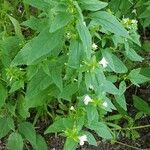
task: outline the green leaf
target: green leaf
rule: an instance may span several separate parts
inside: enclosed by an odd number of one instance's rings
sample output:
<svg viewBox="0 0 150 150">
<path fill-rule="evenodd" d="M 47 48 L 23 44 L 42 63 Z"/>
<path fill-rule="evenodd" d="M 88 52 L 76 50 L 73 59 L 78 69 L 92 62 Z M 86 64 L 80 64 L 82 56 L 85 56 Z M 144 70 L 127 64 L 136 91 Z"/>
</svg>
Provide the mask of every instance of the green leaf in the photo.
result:
<svg viewBox="0 0 150 150">
<path fill-rule="evenodd" d="M 8 138 L 8 143 L 7 144 L 8 150 L 23 150 L 23 141 L 22 136 L 18 133 L 11 133 Z"/>
<path fill-rule="evenodd" d="M 54 68 L 56 69 L 53 69 L 50 71 L 51 77 L 53 81 L 60 90 L 61 92 L 63 90 L 63 86 L 62 73 L 62 67 L 58 67 L 60 66 L 56 67 Z"/>
<path fill-rule="evenodd" d="M 82 8 L 88 10 L 93 11 L 97 11 L 101 9 L 106 7 L 108 4 L 108 3 L 96 0 L 89 1 L 85 0 L 80 0 L 79 2 Z"/>
<path fill-rule="evenodd" d="M 105 80 L 101 86 L 101 88 L 102 86 L 104 91 L 109 93 L 112 94 L 118 94 L 119 91 L 113 83 L 109 81 Z"/>
<path fill-rule="evenodd" d="M 51 125 L 48 127 L 44 133 L 45 134 L 51 133 L 62 132 L 64 129 L 65 131 L 65 126 L 63 125 L 64 119 L 65 119 L 67 118 L 62 118 L 58 120 L 57 120 Z"/>
<path fill-rule="evenodd" d="M 63 150 L 76 150 L 78 143 L 72 139 L 71 138 L 67 138 L 65 143 L 64 148 Z"/>
<path fill-rule="evenodd" d="M 59 118 L 58 120 L 54 121 L 54 123 L 48 127 L 46 131 L 43 133 L 46 134 L 51 133 L 64 132 L 64 130 L 73 128 L 74 126 L 74 118 L 68 118 L 70 117 L 66 118 Z"/>
<path fill-rule="evenodd" d="M 48 23 L 47 19 L 43 18 L 42 19 L 40 18 L 36 18 L 33 16 L 32 15 L 29 19 L 21 23 L 21 25 L 26 26 L 32 29 L 33 30 L 40 32 L 44 29 L 42 28 L 45 28 L 46 25 L 47 27 Z"/>
<path fill-rule="evenodd" d="M 149 40 L 145 40 L 143 43 L 142 47 L 146 52 L 150 52 L 150 41 Z"/>
<path fill-rule="evenodd" d="M 72 18 L 71 14 L 70 14 L 66 12 L 62 12 L 56 16 L 52 22 L 51 27 L 50 25 L 50 30 L 48 31 L 53 32 L 54 32 L 58 30 L 59 29 L 63 28 L 65 26 L 70 22 Z"/>
<path fill-rule="evenodd" d="M 48 150 L 48 148 L 44 138 L 40 135 L 38 133 L 37 138 L 37 150 Z"/>
<path fill-rule="evenodd" d="M 130 73 L 129 72 L 128 79 L 130 79 L 130 80 L 134 85 L 139 86 L 139 84 L 141 84 L 145 82 L 150 81 L 150 78 L 147 77 L 141 74 L 140 75 L 141 68 L 137 68 L 139 69 L 133 69 Z"/>
<path fill-rule="evenodd" d="M 14 128 L 14 126 L 12 118 L 8 117 L 3 117 L 5 118 L 0 118 L 0 139 L 4 137 L 8 134 L 10 130 Z"/>
<path fill-rule="evenodd" d="M 87 127 L 90 128 L 90 129 L 95 131 L 99 136 L 105 139 L 112 139 L 112 136 L 109 128 L 102 122 L 93 122 L 90 124 L 91 125 Z"/>
<path fill-rule="evenodd" d="M 116 18 L 116 17 L 109 13 L 104 11 L 99 11 L 97 12 L 92 14 L 91 17 L 92 19 L 91 24 L 98 25 L 99 25 L 105 30 L 115 34 L 118 35 L 128 38 L 129 38 L 129 35 L 127 31 L 122 25 Z"/>
<path fill-rule="evenodd" d="M 7 99 L 7 91 L 5 87 L 0 83 L 0 110 L 1 108 L 5 103 L 6 97 Z"/>
<path fill-rule="evenodd" d="M 126 85 L 125 81 L 121 81 L 119 85 L 119 95 L 125 94 L 124 93 L 126 90 Z"/>
<path fill-rule="evenodd" d="M 52 80 L 50 76 L 49 76 L 41 70 L 39 70 L 36 74 L 31 80 L 28 84 L 27 88 L 26 97 L 26 98 L 30 99 L 37 95 L 39 95 L 37 94 L 44 90 L 51 84 L 52 84 Z"/>
<path fill-rule="evenodd" d="M 142 99 L 139 97 L 135 95 L 133 95 L 133 102 L 135 107 L 139 110 L 149 115 L 150 115 L 150 107 L 147 102 Z"/>
<path fill-rule="evenodd" d="M 90 132 L 86 131 L 84 131 L 83 134 L 85 134 L 87 137 L 87 142 L 91 145 L 97 146 L 97 143 L 94 137 Z"/>
<path fill-rule="evenodd" d="M 48 1 L 38 0 L 24 0 L 24 3 L 32 5 L 32 6 L 44 11 L 47 11 L 51 8 L 50 5 L 51 7 L 50 3 L 46 2 Z M 53 4 L 52 0 L 51 3 Z"/>
<path fill-rule="evenodd" d="M 19 127 L 18 131 L 19 129 L 19 133 L 23 135 L 31 144 L 34 149 L 37 149 L 36 138 L 36 132 L 33 125 L 31 123 L 27 122 L 23 122 L 21 123 L 20 123 Z"/>
<path fill-rule="evenodd" d="M 34 38 L 23 47 L 16 56 L 12 62 L 11 66 L 12 65 L 13 66 L 25 64 L 29 65 L 43 56 L 48 57 L 45 55 L 47 55 L 53 51 L 51 50 L 57 49 L 55 48 L 60 48 L 61 44 L 62 46 L 63 38 L 62 40 L 63 35 L 63 31 L 60 31 L 60 30 L 54 33 L 49 33 L 47 28 L 43 30 L 38 36 Z"/>
<path fill-rule="evenodd" d="M 108 65 L 114 72 L 119 73 L 126 73 L 127 71 L 127 69 L 123 62 L 116 56 L 113 54 L 112 53 L 110 49 L 104 49 L 103 51 L 102 49 L 102 54 L 104 58 L 105 58 L 108 63 Z"/>
<path fill-rule="evenodd" d="M 24 40 L 24 38 L 22 34 L 21 28 L 19 23 L 16 19 L 9 15 L 8 16 L 12 23 L 15 29 L 15 32 L 18 37 L 22 40 Z"/>
<path fill-rule="evenodd" d="M 125 97 L 124 95 L 116 95 L 115 98 L 117 103 L 126 111 L 127 111 L 127 106 L 126 102 Z"/>
<path fill-rule="evenodd" d="M 126 49 L 125 53 L 128 58 L 133 61 L 140 61 L 140 62 L 144 60 L 144 58 L 143 58 L 139 55 L 131 48 L 127 49 L 129 50 Z"/>
<path fill-rule="evenodd" d="M 86 108 L 86 110 L 88 122 L 89 126 L 93 121 L 98 121 L 99 116 L 96 106 L 88 105 Z"/>
<path fill-rule="evenodd" d="M 59 98 L 60 98 L 70 101 L 73 94 L 75 94 L 78 90 L 78 84 L 76 83 L 71 83 L 73 84 L 69 84 L 63 88 L 63 91 L 59 94 Z"/>
<path fill-rule="evenodd" d="M 91 35 L 88 29 L 84 23 L 80 21 L 79 21 L 77 25 L 77 30 L 79 34 L 81 40 L 83 44 L 83 50 L 85 54 L 85 57 L 88 59 L 92 58 L 91 57 L 91 50 L 92 40 Z"/>
<path fill-rule="evenodd" d="M 9 92 L 10 93 L 12 93 L 18 90 L 19 89 L 24 87 L 24 82 L 21 80 L 17 80 L 19 81 L 15 81 L 11 86 L 11 88 Z"/>
<path fill-rule="evenodd" d="M 68 62 L 68 66 L 76 69 L 79 68 L 80 64 L 80 60 L 82 48 L 82 46 L 80 42 L 76 40 L 72 40 L 74 41 L 71 41 L 70 45 L 69 54 Z"/>
</svg>

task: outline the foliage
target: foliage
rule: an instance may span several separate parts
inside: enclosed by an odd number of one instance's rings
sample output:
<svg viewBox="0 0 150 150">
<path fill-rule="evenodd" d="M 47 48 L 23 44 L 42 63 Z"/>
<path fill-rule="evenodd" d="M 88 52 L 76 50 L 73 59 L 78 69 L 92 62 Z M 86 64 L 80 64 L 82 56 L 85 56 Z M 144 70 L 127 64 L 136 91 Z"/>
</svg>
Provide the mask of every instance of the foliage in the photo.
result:
<svg viewBox="0 0 150 150">
<path fill-rule="evenodd" d="M 15 149 L 19 150 L 23 149 L 23 144 L 29 142 L 33 149 L 37 150 L 44 149 L 48 149 L 43 136 L 38 134 L 35 129 L 38 125 L 38 121 L 46 116 L 52 121 L 43 134 L 57 133 L 67 138 L 64 146 L 64 150 L 73 150 L 77 148 L 78 144 L 83 145 L 86 141 L 90 144 L 96 146 L 97 144 L 93 131 L 100 137 L 112 141 L 119 138 L 119 133 L 124 134 L 128 137 L 134 139 L 139 137 L 137 130 L 129 130 L 136 125 L 136 121 L 144 115 L 149 115 L 149 105 L 143 100 L 137 96 L 133 96 L 133 101 L 134 107 L 138 110 L 136 115 L 133 118 L 129 113 L 125 93 L 129 86 L 139 86 L 144 83 L 150 81 L 150 77 L 148 73 L 149 65 L 142 66 L 137 64 L 142 64 L 146 56 L 141 56 L 141 48 L 142 46 L 148 54 L 149 50 L 149 41 L 144 42 L 142 45 L 139 39 L 138 28 L 144 29 L 149 28 L 150 12 L 150 3 L 146 1 L 120 0 L 103 1 L 95 0 L 79 0 L 75 1 L 71 0 L 26 0 L 18 2 L 14 1 L 11 2 L 7 1 L 1 2 L 0 15 L 1 22 L 0 29 L 0 129 L 0 139 L 8 135 L 8 142 L 7 147 L 11 150 Z M 119 123 L 123 119 L 127 123 L 121 127 Z M 122 128 L 128 128 L 125 132 Z M 18 6 L 18 10 L 14 9 Z"/>
</svg>

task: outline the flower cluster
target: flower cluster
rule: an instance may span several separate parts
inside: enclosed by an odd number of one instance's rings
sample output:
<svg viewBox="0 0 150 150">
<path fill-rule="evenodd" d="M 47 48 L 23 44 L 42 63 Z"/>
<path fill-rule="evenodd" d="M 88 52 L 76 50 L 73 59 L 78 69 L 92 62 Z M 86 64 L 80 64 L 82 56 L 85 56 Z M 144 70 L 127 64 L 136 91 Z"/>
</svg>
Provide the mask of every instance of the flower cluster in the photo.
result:
<svg viewBox="0 0 150 150">
<path fill-rule="evenodd" d="M 138 21 L 133 19 L 125 18 L 123 18 L 121 22 L 122 22 L 123 26 L 129 30 L 133 29 L 136 30 L 137 30 L 137 25 Z"/>
</svg>

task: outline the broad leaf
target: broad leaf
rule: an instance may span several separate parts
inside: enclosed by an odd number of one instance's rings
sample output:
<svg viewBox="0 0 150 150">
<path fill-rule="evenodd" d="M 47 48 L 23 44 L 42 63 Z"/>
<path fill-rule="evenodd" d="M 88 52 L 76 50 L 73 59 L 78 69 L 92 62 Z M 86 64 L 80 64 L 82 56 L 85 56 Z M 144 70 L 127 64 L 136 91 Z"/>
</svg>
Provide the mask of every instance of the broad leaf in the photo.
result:
<svg viewBox="0 0 150 150">
<path fill-rule="evenodd" d="M 80 3 L 82 8 L 88 10 L 93 11 L 97 11 L 103 8 L 105 8 L 108 4 L 108 3 L 97 0 L 90 0 L 92 1 L 84 0 L 80 0 L 79 3 Z"/>
<path fill-rule="evenodd" d="M 8 150 L 23 150 L 23 141 L 22 136 L 18 133 L 13 133 L 9 135 L 8 139 L 8 143 L 7 144 Z"/>
<path fill-rule="evenodd" d="M 36 138 L 36 132 L 33 125 L 31 123 L 27 122 L 23 122 L 19 125 L 19 129 L 18 129 L 20 134 L 24 136 L 31 144 L 34 149 L 37 149 Z"/>
<path fill-rule="evenodd" d="M 37 135 L 37 150 L 48 150 L 48 148 L 45 140 L 41 135 Z"/>
<path fill-rule="evenodd" d="M 108 65 L 114 72 L 119 73 L 126 73 L 127 71 L 127 69 L 123 62 L 115 55 L 112 53 L 110 49 L 104 49 L 103 51 L 102 49 L 102 54 L 104 58 L 105 58 L 108 63 Z"/>
<path fill-rule="evenodd" d="M 19 52 L 14 59 L 12 63 L 13 66 L 25 64 L 31 64 L 35 61 L 49 53 L 53 51 L 52 50 L 56 48 L 60 48 L 60 45 L 61 47 L 63 41 L 62 37 L 63 35 L 63 31 L 60 31 L 60 30 L 54 33 L 49 33 L 47 28 L 43 30 L 37 37 L 33 39 L 22 48 Z"/>
<path fill-rule="evenodd" d="M 140 97 L 133 95 L 133 102 L 135 107 L 139 110 L 149 115 L 150 115 L 150 107 L 147 102 L 140 98 Z"/>
<path fill-rule="evenodd" d="M 7 99 L 7 91 L 5 87 L 0 83 L 0 110 L 1 108 L 5 103 L 6 97 Z"/>
<path fill-rule="evenodd" d="M 98 25 L 99 25 L 105 30 L 115 34 L 118 35 L 128 38 L 129 38 L 128 32 L 127 31 L 122 25 L 116 18 L 116 17 L 109 13 L 104 11 L 99 11 L 97 12 L 92 14 L 91 16 L 92 20 L 91 24 Z"/>
<path fill-rule="evenodd" d="M 139 86 L 139 84 L 141 84 L 145 82 L 150 81 L 150 78 L 147 77 L 141 74 L 140 73 L 141 68 L 137 68 L 139 69 L 134 69 L 129 73 L 128 78 L 128 80 L 129 78 L 131 82 L 136 85 Z"/>
<path fill-rule="evenodd" d="M 85 57 L 88 59 L 92 58 L 91 57 L 91 50 L 92 40 L 91 35 L 88 29 L 84 23 L 80 21 L 79 21 L 77 25 L 77 30 L 79 34 L 81 40 L 83 44 L 83 50 L 85 54 Z"/>
<path fill-rule="evenodd" d="M 62 12 L 56 16 L 53 21 L 50 27 L 50 32 L 54 32 L 58 30 L 59 29 L 63 28 L 65 26 L 70 22 L 72 18 L 71 14 L 69 14 L 65 12 Z"/>
</svg>

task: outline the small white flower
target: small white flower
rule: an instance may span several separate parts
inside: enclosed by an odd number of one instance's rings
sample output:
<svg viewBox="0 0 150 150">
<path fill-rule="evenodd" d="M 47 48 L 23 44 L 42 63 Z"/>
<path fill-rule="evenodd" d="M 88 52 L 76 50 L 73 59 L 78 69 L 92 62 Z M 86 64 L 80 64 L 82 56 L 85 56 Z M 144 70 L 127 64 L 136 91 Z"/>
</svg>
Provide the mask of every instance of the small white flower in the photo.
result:
<svg viewBox="0 0 150 150">
<path fill-rule="evenodd" d="M 90 84 L 89 87 L 89 89 L 94 90 L 94 88 L 92 84 Z"/>
<path fill-rule="evenodd" d="M 74 111 L 75 109 L 72 105 L 70 108 L 71 111 Z"/>
<path fill-rule="evenodd" d="M 135 9 L 131 12 L 134 13 L 136 14 L 136 9 Z"/>
<path fill-rule="evenodd" d="M 84 100 L 83 100 L 85 105 L 88 105 L 89 102 L 92 102 L 92 100 L 90 96 L 86 95 L 84 98 Z"/>
<path fill-rule="evenodd" d="M 105 101 L 105 103 L 104 101 L 102 105 L 105 107 L 108 107 L 108 103 Z"/>
<path fill-rule="evenodd" d="M 128 23 L 130 19 L 129 18 L 126 18 L 122 19 L 122 20 L 124 24 Z"/>
<path fill-rule="evenodd" d="M 84 20 L 83 25 L 85 25 L 86 27 L 86 22 Z"/>
<path fill-rule="evenodd" d="M 85 142 L 86 140 L 87 142 L 87 136 L 85 135 L 79 137 L 79 142 L 81 146 L 83 146 Z"/>
<path fill-rule="evenodd" d="M 100 64 L 104 67 L 102 68 L 106 68 L 108 64 L 108 63 L 104 57 L 103 57 L 101 61 L 98 63 Z"/>
<path fill-rule="evenodd" d="M 99 47 L 94 43 L 92 45 L 92 49 L 95 50 Z"/>
<path fill-rule="evenodd" d="M 138 23 L 137 20 L 131 20 L 132 25 L 133 24 L 137 24 Z"/>
</svg>

